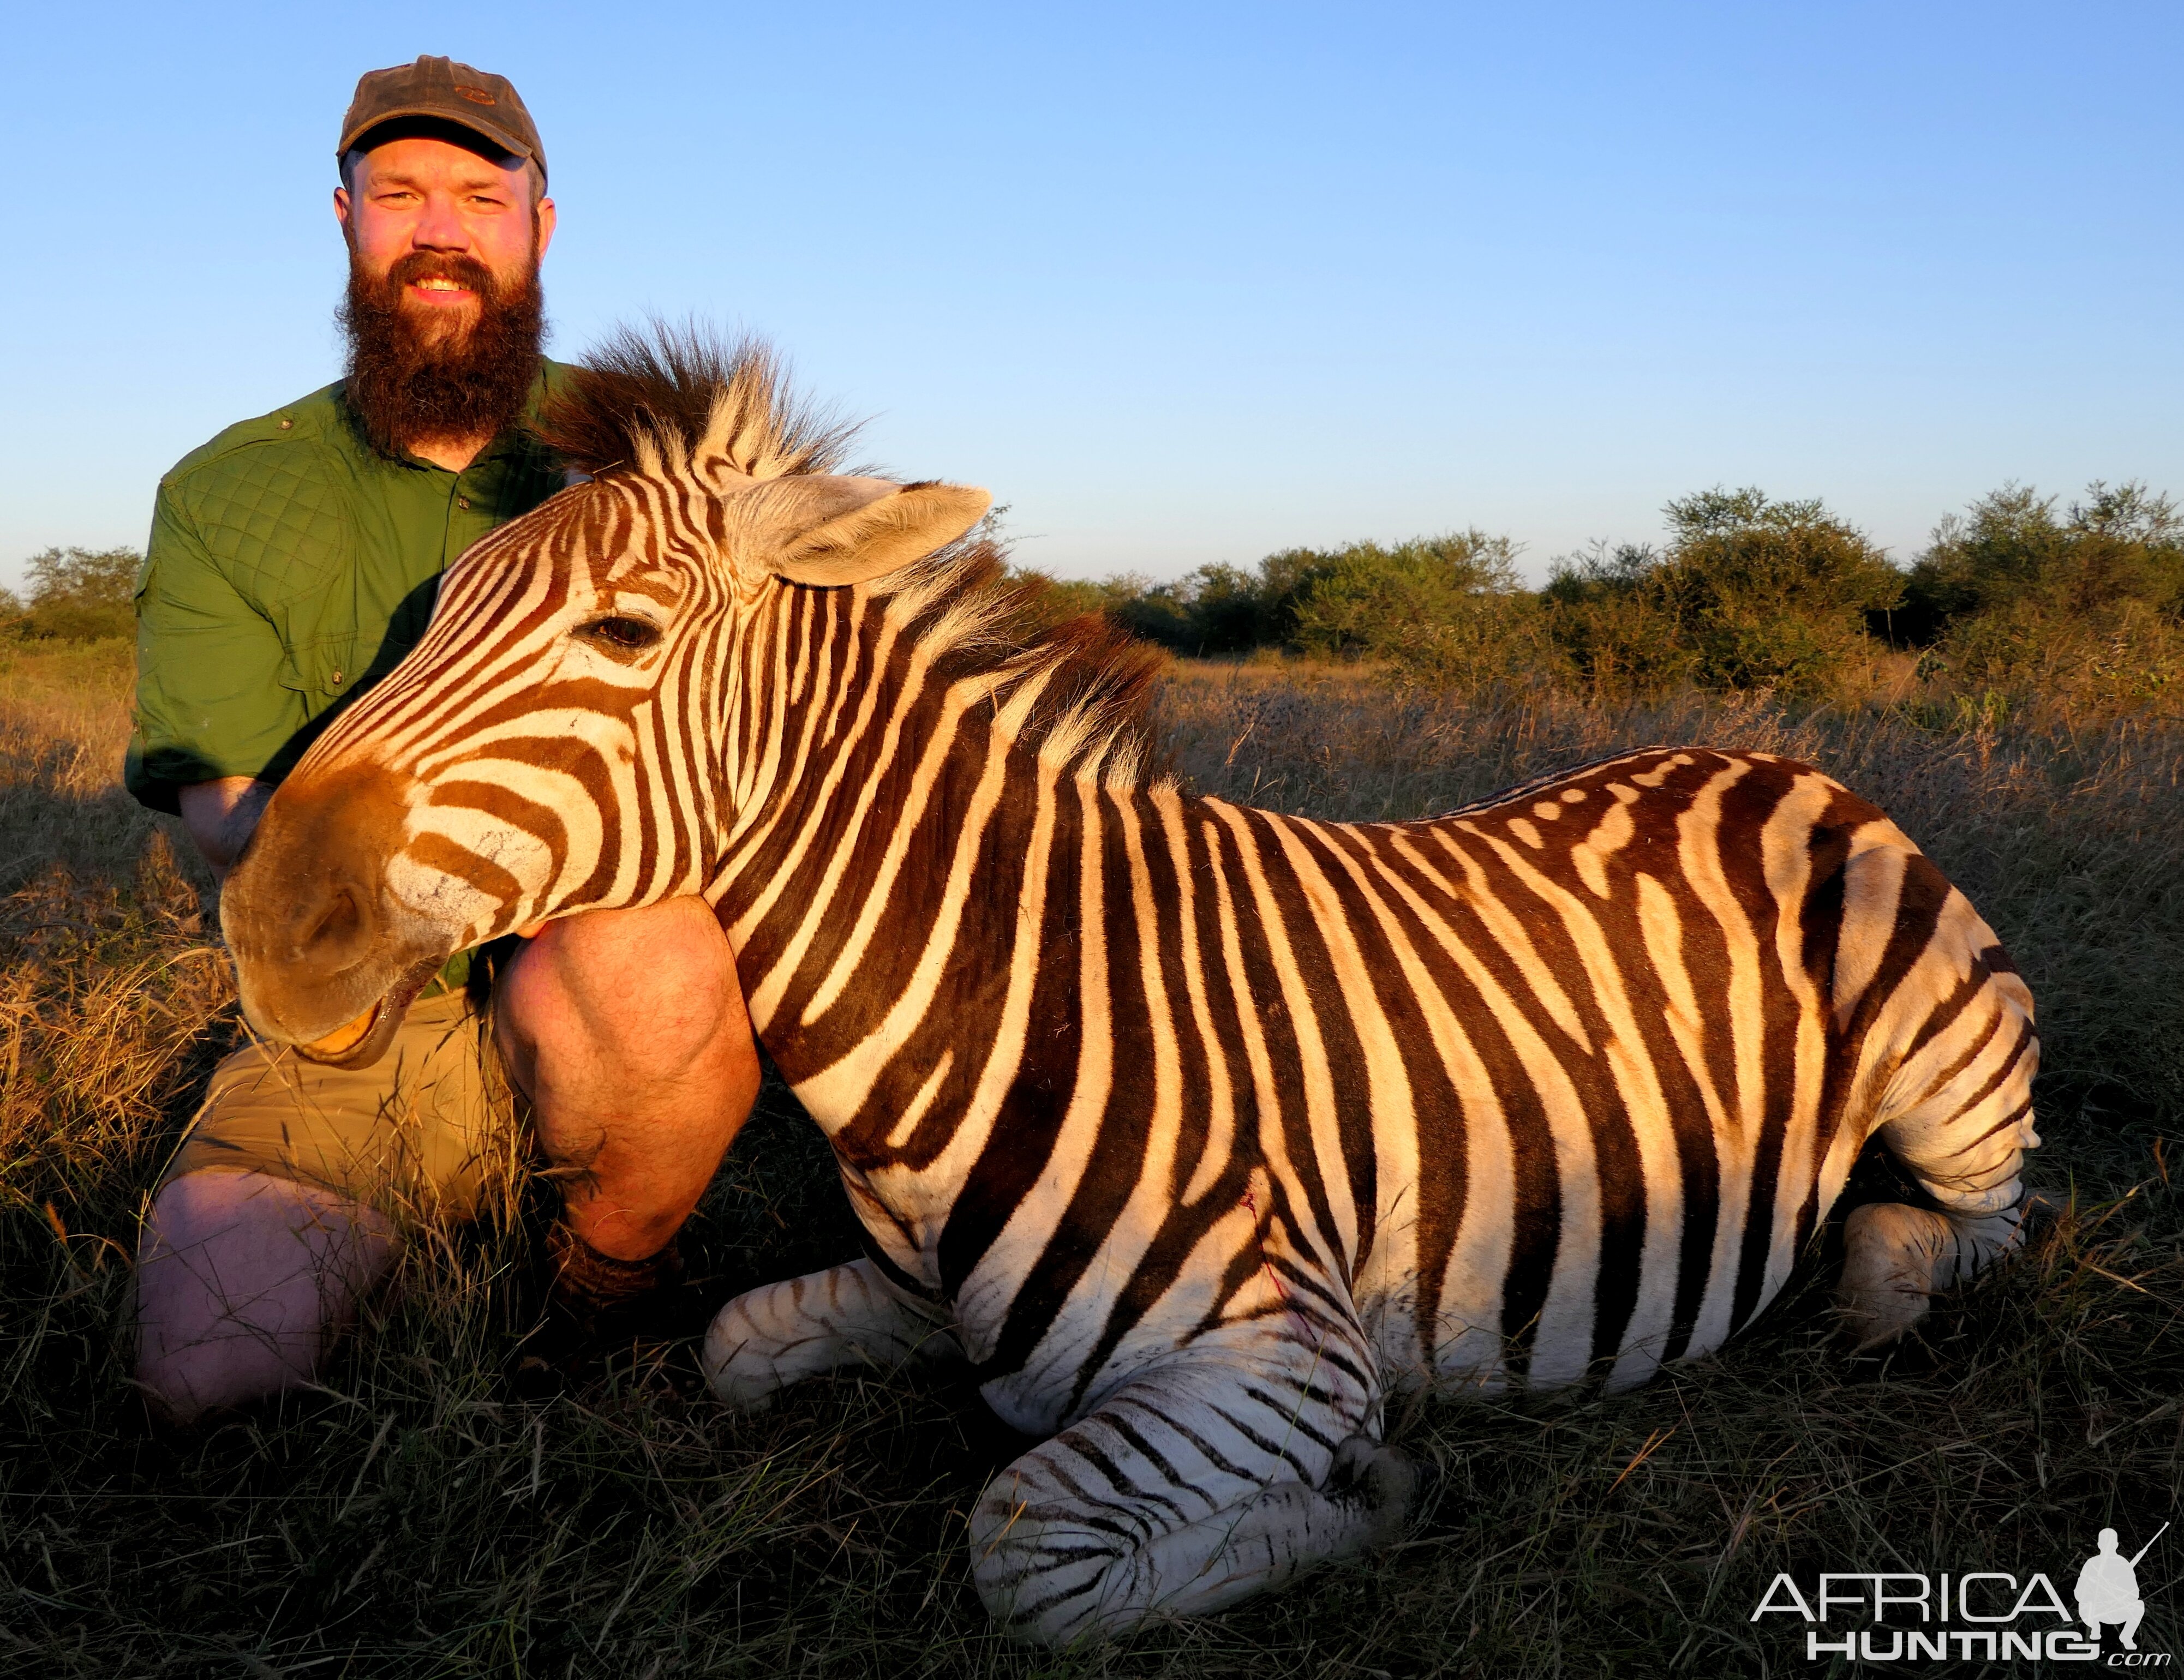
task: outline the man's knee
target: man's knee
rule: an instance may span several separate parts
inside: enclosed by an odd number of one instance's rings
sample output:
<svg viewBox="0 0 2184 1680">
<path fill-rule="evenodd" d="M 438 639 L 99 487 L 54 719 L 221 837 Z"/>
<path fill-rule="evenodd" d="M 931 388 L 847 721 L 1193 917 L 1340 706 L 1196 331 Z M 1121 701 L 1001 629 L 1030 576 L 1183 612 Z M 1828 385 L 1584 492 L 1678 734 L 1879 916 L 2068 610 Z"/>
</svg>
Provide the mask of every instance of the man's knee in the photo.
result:
<svg viewBox="0 0 2184 1680">
<path fill-rule="evenodd" d="M 680 898 L 640 909 L 585 913 L 548 924 L 509 966 L 496 991 L 499 1025 L 520 1078 L 527 1074 L 541 1054 L 579 1054 L 616 1071 L 616 1076 L 638 1087 L 701 1074 L 713 1077 L 749 1061 L 755 1085 L 755 1065 L 733 951 L 710 908 L 697 898 Z"/>
<path fill-rule="evenodd" d="M 637 1261 L 655 1254 L 688 1217 L 756 1098 L 760 1071 L 730 946 L 707 905 L 688 898 L 639 910 L 589 913 L 548 925 L 497 982 L 498 1030 L 504 1062 L 513 1082 L 530 1097 L 533 1132 L 543 1154 L 567 1174 L 563 1191 L 571 1233 L 610 1261 Z"/>
<path fill-rule="evenodd" d="M 369 1288 L 393 1257 L 397 1235 L 386 1215 L 332 1189 L 257 1171 L 214 1169 L 192 1172 L 166 1182 L 155 1197 L 139 1243 L 137 1310 L 140 1322 L 151 1322 L 169 1313 L 215 1317 L 247 1314 L 261 1304 L 269 1311 L 284 1288 L 308 1282 L 312 1291 L 305 1321 L 318 1328 L 317 1303 L 352 1300 Z"/>
<path fill-rule="evenodd" d="M 209 1170 L 170 1180 L 156 1197 L 142 1238 L 136 1276 L 138 1378 L 151 1399 L 177 1420 L 271 1393 L 310 1376 L 327 1344 L 393 1258 L 396 1239 L 384 1217 L 332 1191 L 248 1171 Z"/>
</svg>

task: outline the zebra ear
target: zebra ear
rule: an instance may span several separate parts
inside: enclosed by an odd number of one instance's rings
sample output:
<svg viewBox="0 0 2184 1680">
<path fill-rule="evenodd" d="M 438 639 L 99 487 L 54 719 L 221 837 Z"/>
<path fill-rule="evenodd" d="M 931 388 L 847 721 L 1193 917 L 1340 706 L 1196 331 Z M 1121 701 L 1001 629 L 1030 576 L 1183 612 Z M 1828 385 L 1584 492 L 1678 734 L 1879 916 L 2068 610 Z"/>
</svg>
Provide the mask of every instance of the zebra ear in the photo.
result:
<svg viewBox="0 0 2184 1680">
<path fill-rule="evenodd" d="M 867 581 L 933 553 L 963 535 L 983 515 L 992 499 L 984 490 L 933 481 L 899 487 L 874 479 L 815 477 L 774 481 L 766 490 L 802 489 L 800 510 L 810 522 L 783 520 L 789 531 L 766 557 L 767 570 L 792 582 L 826 587 Z"/>
</svg>

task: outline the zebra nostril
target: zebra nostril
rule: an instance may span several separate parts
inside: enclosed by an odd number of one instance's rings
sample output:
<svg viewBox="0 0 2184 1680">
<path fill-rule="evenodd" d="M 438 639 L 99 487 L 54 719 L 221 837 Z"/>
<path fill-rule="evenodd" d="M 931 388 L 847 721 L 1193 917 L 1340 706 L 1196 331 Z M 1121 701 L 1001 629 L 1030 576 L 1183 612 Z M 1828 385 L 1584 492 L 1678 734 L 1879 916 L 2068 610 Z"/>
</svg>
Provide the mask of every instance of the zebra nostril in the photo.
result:
<svg viewBox="0 0 2184 1680">
<path fill-rule="evenodd" d="M 357 896 L 350 887 L 336 887 L 322 912 L 300 941 L 300 948 L 306 953 L 354 943 L 364 931 L 365 918 Z"/>
</svg>

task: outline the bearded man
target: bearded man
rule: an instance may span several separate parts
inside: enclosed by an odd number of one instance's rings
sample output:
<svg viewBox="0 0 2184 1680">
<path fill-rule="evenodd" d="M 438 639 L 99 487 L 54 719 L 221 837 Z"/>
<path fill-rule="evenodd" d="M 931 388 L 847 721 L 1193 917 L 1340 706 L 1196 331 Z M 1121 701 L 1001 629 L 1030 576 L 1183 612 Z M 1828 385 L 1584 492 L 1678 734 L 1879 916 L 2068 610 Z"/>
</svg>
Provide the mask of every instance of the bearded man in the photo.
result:
<svg viewBox="0 0 2184 1680">
<path fill-rule="evenodd" d="M 564 472 L 526 433 L 526 421 L 562 370 L 543 358 L 539 265 L 556 226 L 543 149 L 529 113 L 506 80 L 439 57 L 364 75 L 341 129 L 334 209 L 349 250 L 345 379 L 225 432 L 187 457 L 161 481 L 138 600 L 140 681 L 126 785 L 148 806 L 176 814 L 220 878 L 237 861 L 268 796 L 331 716 L 384 675 L 423 634 L 443 568 L 472 542 L 562 487 Z M 700 899 L 557 921 L 497 965 L 459 955 L 412 1008 L 387 1055 L 368 1070 L 336 1070 L 248 1045 L 223 1061 L 153 1201 L 137 1266 L 138 1380 L 156 1410 L 182 1423 L 309 1379 L 419 1221 L 471 1216 L 524 1148 L 496 1095 L 503 1076 L 528 1099 L 531 1139 L 564 1189 L 555 1291 L 581 1310 L 641 1294 L 677 1271 L 673 1240 L 749 1110 L 760 1076 L 727 941 Z"/>
</svg>

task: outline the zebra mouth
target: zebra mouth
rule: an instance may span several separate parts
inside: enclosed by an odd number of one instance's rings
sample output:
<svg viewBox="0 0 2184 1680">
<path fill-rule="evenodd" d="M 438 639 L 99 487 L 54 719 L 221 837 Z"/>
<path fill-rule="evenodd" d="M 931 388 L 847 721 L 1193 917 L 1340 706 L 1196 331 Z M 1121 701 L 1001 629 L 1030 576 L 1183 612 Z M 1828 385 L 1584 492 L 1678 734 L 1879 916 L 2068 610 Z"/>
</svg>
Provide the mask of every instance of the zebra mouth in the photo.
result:
<svg viewBox="0 0 2184 1680">
<path fill-rule="evenodd" d="M 315 1063 L 348 1069 L 364 1068 L 378 1061 L 386 1052 L 410 1005 L 447 960 L 444 954 L 420 960 L 401 973 L 393 984 L 356 1018 L 317 1039 L 293 1045 L 298 1054 Z"/>
<path fill-rule="evenodd" d="M 385 1000 L 382 997 L 360 1016 L 320 1039 L 297 1047 L 300 1054 L 315 1061 L 334 1062 L 353 1050 L 368 1037 L 384 1011 Z"/>
</svg>

